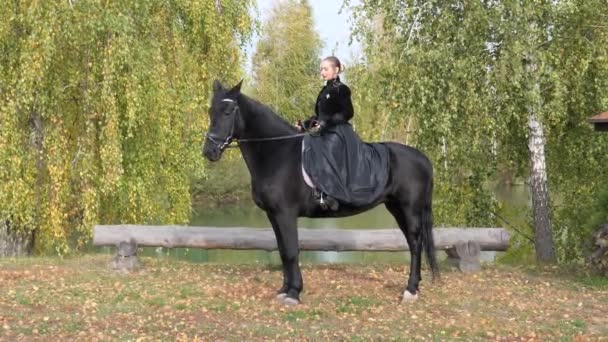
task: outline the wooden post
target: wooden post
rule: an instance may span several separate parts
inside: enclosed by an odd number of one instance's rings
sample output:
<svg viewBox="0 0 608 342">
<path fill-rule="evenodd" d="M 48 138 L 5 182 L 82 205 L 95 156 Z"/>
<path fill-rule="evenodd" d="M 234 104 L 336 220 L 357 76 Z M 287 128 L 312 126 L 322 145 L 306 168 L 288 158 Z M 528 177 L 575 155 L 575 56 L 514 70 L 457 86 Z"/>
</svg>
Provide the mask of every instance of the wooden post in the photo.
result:
<svg viewBox="0 0 608 342">
<path fill-rule="evenodd" d="M 122 241 L 118 244 L 118 248 L 116 256 L 112 260 L 109 265 L 111 269 L 116 271 L 123 272 L 129 272 L 139 270 L 141 266 L 137 256 L 137 242 L 132 238 L 128 241 Z"/>
<path fill-rule="evenodd" d="M 453 265 L 457 266 L 460 271 L 464 273 L 473 273 L 481 270 L 480 259 L 480 253 L 481 249 L 478 242 L 472 240 L 465 242 L 458 242 L 452 247 L 447 249 L 446 252 L 448 256 L 448 262 Z"/>
</svg>

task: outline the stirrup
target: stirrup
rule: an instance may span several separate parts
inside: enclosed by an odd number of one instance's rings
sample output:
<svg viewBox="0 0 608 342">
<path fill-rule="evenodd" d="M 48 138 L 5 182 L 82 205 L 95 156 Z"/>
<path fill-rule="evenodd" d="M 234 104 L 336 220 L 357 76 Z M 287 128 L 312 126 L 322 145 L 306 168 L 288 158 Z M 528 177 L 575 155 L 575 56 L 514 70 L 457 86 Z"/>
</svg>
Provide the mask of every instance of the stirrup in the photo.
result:
<svg viewBox="0 0 608 342">
<path fill-rule="evenodd" d="M 318 202 L 322 210 L 330 210 L 334 211 L 338 210 L 339 206 L 338 201 L 335 199 L 327 195 L 322 191 L 315 189 L 315 195 L 318 196 Z"/>
<path fill-rule="evenodd" d="M 324 193 L 320 190 L 316 188 L 314 188 L 313 192 L 316 202 L 320 205 L 321 209 L 326 210 L 328 209 L 326 202 L 324 198 Z"/>
</svg>

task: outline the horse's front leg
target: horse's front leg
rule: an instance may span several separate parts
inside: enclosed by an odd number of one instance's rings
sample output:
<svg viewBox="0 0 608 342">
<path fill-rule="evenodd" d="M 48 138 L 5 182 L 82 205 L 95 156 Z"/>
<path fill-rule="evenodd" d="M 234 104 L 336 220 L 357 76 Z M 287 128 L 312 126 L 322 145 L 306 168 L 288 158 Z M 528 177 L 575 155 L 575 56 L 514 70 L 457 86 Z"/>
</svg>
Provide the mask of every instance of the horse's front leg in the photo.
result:
<svg viewBox="0 0 608 342">
<path fill-rule="evenodd" d="M 287 266 L 286 261 L 286 250 L 284 242 L 283 243 L 282 233 L 279 227 L 279 224 L 275 221 L 274 215 L 267 213 L 267 217 L 271 223 L 276 239 L 280 256 L 282 263 L 283 283 L 281 287 L 277 292 L 277 299 L 283 301 L 286 296 L 289 289 L 288 278 Z"/>
<path fill-rule="evenodd" d="M 275 234 L 283 268 L 283 285 L 279 291 L 278 298 L 282 300 L 285 304 L 292 305 L 299 304 L 299 295 L 303 288 L 303 282 L 301 272 L 299 266 L 299 251 L 297 225 L 297 214 L 288 212 L 268 212 L 267 215 L 272 225 Z"/>
</svg>

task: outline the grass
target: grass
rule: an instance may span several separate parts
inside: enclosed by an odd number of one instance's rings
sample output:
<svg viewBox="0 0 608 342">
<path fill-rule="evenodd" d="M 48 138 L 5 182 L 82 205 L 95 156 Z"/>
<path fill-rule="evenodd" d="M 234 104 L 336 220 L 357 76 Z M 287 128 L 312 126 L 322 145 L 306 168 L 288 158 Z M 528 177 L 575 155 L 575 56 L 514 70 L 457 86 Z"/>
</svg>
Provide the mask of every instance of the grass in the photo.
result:
<svg viewBox="0 0 608 342">
<path fill-rule="evenodd" d="M 424 272 L 419 301 L 408 304 L 399 304 L 407 275 L 407 267 L 392 265 L 303 265 L 305 288 L 301 305 L 293 308 L 283 306 L 274 299 L 276 289 L 281 282 L 281 273 L 275 266 L 198 264 L 166 259 L 143 258 L 144 271 L 126 275 L 111 272 L 107 266 L 109 256 L 86 256 L 61 260 L 48 258 L 0 259 L 0 340 L 226 340 L 230 341 L 273 340 L 387 340 L 392 341 L 427 340 L 546 340 L 601 339 L 608 334 L 608 279 L 548 266 L 541 268 L 517 266 L 487 266 L 479 273 L 467 276 L 445 268 L 441 284 L 428 284 L 429 274 Z"/>
</svg>

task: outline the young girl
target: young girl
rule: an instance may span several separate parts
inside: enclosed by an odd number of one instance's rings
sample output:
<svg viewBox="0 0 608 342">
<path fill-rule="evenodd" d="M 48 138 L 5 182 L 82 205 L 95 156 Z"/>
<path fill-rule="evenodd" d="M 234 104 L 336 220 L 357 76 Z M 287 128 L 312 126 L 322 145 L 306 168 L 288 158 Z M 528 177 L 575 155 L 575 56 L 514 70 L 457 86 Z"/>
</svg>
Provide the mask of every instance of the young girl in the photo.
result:
<svg viewBox="0 0 608 342">
<path fill-rule="evenodd" d="M 301 124 L 297 123 L 296 126 L 300 131 L 314 127 L 319 126 L 323 128 L 340 124 L 347 123 L 354 115 L 350 89 L 340 80 L 339 75 L 343 70 L 342 66 L 338 58 L 334 56 L 330 56 L 323 59 L 320 66 L 320 73 L 322 77 L 326 82 L 324 87 L 321 90 L 317 98 L 315 106 L 315 115 Z"/>
<path fill-rule="evenodd" d="M 302 167 L 314 185 L 317 202 L 323 210 L 337 210 L 340 204 L 346 204 L 351 207 L 366 206 L 375 201 L 381 193 L 388 178 L 388 149 L 382 144 L 366 144 L 357 136 L 352 127 L 348 122 L 354 115 L 350 88 L 340 81 L 339 74 L 343 68 L 338 58 L 331 56 L 326 58 L 321 61 L 320 70 L 321 75 L 326 82 L 319 94 L 315 106 L 315 116 L 296 126 L 302 131 L 313 128 L 317 129 L 318 133 L 305 136 L 303 140 L 302 161 Z"/>
</svg>

